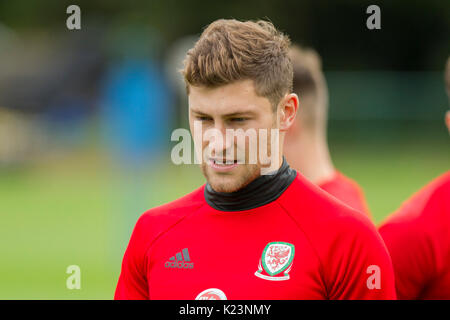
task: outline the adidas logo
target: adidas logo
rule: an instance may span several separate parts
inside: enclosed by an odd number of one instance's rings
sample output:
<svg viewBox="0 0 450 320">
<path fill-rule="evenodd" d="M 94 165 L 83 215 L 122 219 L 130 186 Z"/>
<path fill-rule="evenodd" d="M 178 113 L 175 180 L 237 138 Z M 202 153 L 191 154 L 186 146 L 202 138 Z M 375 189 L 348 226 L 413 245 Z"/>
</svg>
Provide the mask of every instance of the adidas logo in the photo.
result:
<svg viewBox="0 0 450 320">
<path fill-rule="evenodd" d="M 176 253 L 176 255 L 169 258 L 169 261 L 166 261 L 165 266 L 167 268 L 191 269 L 194 267 L 194 264 L 190 259 L 189 253 L 187 247 L 180 252 Z"/>
</svg>

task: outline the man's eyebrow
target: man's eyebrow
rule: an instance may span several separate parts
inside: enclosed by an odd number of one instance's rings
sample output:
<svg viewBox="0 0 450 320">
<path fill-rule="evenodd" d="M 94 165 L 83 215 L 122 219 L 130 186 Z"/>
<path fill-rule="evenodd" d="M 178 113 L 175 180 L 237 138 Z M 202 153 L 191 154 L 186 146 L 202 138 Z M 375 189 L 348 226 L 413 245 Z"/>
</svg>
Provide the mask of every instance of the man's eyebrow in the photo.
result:
<svg viewBox="0 0 450 320">
<path fill-rule="evenodd" d="M 247 115 L 253 115 L 254 113 L 254 111 L 250 110 L 246 110 L 244 111 L 238 111 L 225 114 L 221 115 L 223 117 L 233 117 Z M 211 116 L 208 114 L 191 108 L 191 111 L 196 114 L 204 116 Z"/>
<path fill-rule="evenodd" d="M 205 113 L 191 108 L 191 110 L 194 114 L 195 113 L 199 115 L 209 116 L 211 116 Z"/>
<path fill-rule="evenodd" d="M 253 111 L 249 110 L 250 111 L 245 111 L 235 112 L 223 115 L 226 117 L 232 117 L 248 115 L 253 115 L 254 113 Z"/>
</svg>

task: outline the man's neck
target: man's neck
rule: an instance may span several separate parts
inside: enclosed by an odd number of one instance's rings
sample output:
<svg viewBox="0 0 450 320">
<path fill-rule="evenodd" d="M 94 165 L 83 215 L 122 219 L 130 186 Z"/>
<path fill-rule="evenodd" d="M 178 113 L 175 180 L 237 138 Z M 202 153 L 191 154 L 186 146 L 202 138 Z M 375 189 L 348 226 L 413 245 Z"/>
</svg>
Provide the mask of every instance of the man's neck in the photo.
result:
<svg viewBox="0 0 450 320">
<path fill-rule="evenodd" d="M 289 186 L 296 177 L 297 173 L 295 170 L 291 169 L 287 162 L 283 161 L 279 169 L 269 175 L 264 175 L 260 176 L 241 189 L 237 191 L 229 193 L 217 192 L 207 183 L 204 190 L 205 200 L 210 206 L 220 211 L 239 211 L 248 210 L 262 206 L 276 200 Z"/>
<path fill-rule="evenodd" d="M 294 169 L 298 171 L 307 178 L 307 179 L 316 184 L 329 179 L 332 178 L 335 173 L 335 169 L 330 156 L 325 136 L 321 136 L 315 133 L 303 131 L 299 137 L 293 142 L 291 141 L 289 145 L 285 145 L 285 154 L 290 165 Z"/>
</svg>

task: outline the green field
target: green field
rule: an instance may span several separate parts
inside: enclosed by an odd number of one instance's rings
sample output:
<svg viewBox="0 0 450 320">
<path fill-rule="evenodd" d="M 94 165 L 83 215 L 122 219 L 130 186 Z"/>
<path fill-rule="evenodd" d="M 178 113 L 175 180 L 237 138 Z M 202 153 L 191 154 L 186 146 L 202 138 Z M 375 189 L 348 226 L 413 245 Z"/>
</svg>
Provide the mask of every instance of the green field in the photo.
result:
<svg viewBox="0 0 450 320">
<path fill-rule="evenodd" d="M 150 164 L 144 173 L 118 171 L 107 159 L 105 155 L 94 148 L 87 148 L 61 154 L 49 155 L 25 167 L 0 169 L 0 251 L 1 255 L 0 272 L 0 299 L 111 299 L 115 288 L 123 252 L 133 225 L 140 213 L 147 209 L 177 198 L 203 183 L 203 178 L 196 166 L 180 167 Z M 374 219 L 378 223 L 425 183 L 449 169 L 450 151 L 450 139 L 441 121 L 414 126 L 355 125 L 330 125 L 330 147 L 334 162 L 341 171 L 360 183 L 364 190 Z M 66 289 L 66 267 L 73 264 L 81 267 L 81 290 Z"/>
</svg>

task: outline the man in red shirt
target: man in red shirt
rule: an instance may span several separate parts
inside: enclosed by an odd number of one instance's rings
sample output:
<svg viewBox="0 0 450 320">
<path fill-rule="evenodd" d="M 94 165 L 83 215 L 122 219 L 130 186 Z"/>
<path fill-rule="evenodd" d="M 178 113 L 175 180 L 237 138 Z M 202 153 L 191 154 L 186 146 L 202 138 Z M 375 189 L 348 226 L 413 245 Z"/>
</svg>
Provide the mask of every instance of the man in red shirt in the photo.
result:
<svg viewBox="0 0 450 320">
<path fill-rule="evenodd" d="M 299 97 L 300 103 L 299 114 L 295 122 L 287 133 L 284 146 L 284 154 L 289 164 L 318 186 L 343 202 L 371 218 L 370 212 L 361 188 L 355 181 L 345 176 L 334 167 L 330 155 L 326 136 L 328 101 L 328 91 L 326 81 L 322 70 L 320 57 L 314 50 L 301 48 L 294 44 L 289 52 L 293 67 L 293 90 Z"/>
<path fill-rule="evenodd" d="M 387 219 L 382 225 L 379 230 L 391 255 L 394 268 L 397 294 L 399 299 L 450 299 L 450 171 L 449 171 L 434 180 L 415 194 L 401 206 L 399 210 Z M 446 76 L 447 93 L 450 98 L 450 57 L 447 61 Z M 445 121 L 450 133 L 450 111 L 446 111 Z"/>
<path fill-rule="evenodd" d="M 289 39 L 268 22 L 256 21 L 217 20 L 207 27 L 193 48 L 188 52 L 183 72 L 188 91 L 190 125 L 196 147 L 201 150 L 201 168 L 207 180 L 206 184 L 180 199 L 147 211 L 138 220 L 123 258 L 122 269 L 115 293 L 115 299 L 196 299 L 200 300 L 249 299 L 396 299 L 392 265 L 384 243 L 370 220 L 314 185 L 290 167 L 282 156 L 284 135 L 294 121 L 298 106 L 298 98 L 292 92 L 292 65 L 288 56 Z M 206 131 L 212 130 L 226 135 L 231 128 L 236 134 L 233 139 L 206 138 Z M 205 134 L 198 136 L 194 131 L 199 122 Z M 257 142 L 257 149 L 252 148 L 253 136 Z M 254 154 L 258 155 L 257 161 L 252 161 Z"/>
</svg>

